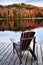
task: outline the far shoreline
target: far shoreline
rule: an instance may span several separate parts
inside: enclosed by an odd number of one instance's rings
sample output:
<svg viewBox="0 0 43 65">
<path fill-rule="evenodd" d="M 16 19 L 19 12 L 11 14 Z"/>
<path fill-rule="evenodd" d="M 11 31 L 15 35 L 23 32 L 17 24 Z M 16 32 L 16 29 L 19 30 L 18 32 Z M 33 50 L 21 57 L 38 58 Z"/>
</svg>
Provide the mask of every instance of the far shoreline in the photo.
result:
<svg viewBox="0 0 43 65">
<path fill-rule="evenodd" d="M 17 20 L 20 19 L 35 19 L 33 20 L 38 19 L 43 19 L 43 17 L 39 17 L 35 18 L 37 17 L 33 17 L 31 18 L 0 18 L 0 20 L 8 20 L 12 19 L 10 20 L 17 19 Z"/>
</svg>

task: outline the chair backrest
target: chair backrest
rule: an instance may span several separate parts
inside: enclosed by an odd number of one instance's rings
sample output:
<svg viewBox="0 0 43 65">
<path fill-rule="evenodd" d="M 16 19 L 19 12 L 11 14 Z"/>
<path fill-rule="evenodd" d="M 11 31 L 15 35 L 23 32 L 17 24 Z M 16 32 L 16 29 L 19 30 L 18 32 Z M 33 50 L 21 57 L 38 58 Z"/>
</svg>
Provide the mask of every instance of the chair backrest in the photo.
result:
<svg viewBox="0 0 43 65">
<path fill-rule="evenodd" d="M 35 32 L 33 31 L 29 31 L 27 32 L 23 32 L 21 35 L 21 40 L 23 37 L 24 41 L 23 39 L 20 44 L 21 50 L 28 48 L 32 39 L 28 39 L 27 41 L 27 38 L 30 38 L 34 36 Z"/>
</svg>

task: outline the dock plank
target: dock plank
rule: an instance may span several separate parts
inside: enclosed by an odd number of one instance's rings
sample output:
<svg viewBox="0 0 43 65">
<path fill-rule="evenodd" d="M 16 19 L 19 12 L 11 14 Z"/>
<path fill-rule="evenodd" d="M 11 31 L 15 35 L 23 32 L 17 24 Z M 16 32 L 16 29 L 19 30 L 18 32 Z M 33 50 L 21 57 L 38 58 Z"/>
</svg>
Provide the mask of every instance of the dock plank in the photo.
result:
<svg viewBox="0 0 43 65">
<path fill-rule="evenodd" d="M 0 51 L 4 46 L 5 44 L 6 46 L 6 42 L 2 42 L 0 46 Z M 3 44 L 2 45 L 2 43 L 3 43 Z"/>
<path fill-rule="evenodd" d="M 18 58 L 16 53 L 14 54 L 13 52 L 13 56 L 8 65 L 15 65 L 17 58 Z"/>
<path fill-rule="evenodd" d="M 37 48 L 38 53 L 37 54 L 38 65 L 43 65 L 42 62 L 42 58 L 41 51 L 40 44 L 37 44 L 38 47 Z"/>
<path fill-rule="evenodd" d="M 29 54 L 29 50 L 28 52 L 27 59 L 25 65 L 31 65 L 31 57 L 32 57 L 30 53 Z"/>
<path fill-rule="evenodd" d="M 6 55 L 11 48 L 11 45 L 1 54 L 2 58 L 0 60 L 5 56 L 6 56 Z"/>
<path fill-rule="evenodd" d="M 36 60 L 37 61 L 33 60 L 32 59 L 32 64 L 30 65 L 38 65 L 38 61 Z M 38 54 L 37 47 L 37 42 L 35 45 L 35 54 L 37 58 L 37 52 Z"/>
<path fill-rule="evenodd" d="M 8 43 L 1 49 L 0 54 L 0 55 L 7 49 L 10 44 L 10 42 L 8 45 Z"/>
<path fill-rule="evenodd" d="M 3 63 L 7 61 L 6 60 L 11 53 L 12 51 L 12 47 L 8 50 L 7 54 L 3 57 L 3 55 L 1 61 L 0 59 L 1 65 L 5 64 Z M 6 50 L 5 49 L 5 51 L 6 51 Z"/>
<path fill-rule="evenodd" d="M 39 45 L 41 46 L 41 50 L 42 58 L 42 64 L 43 62 L 43 44 Z"/>
<path fill-rule="evenodd" d="M 0 65 L 19 65 L 20 60 L 19 59 L 16 52 L 15 53 L 14 55 L 13 50 L 13 44 L 12 43 L 8 41 L 9 42 L 3 41 L 1 42 L 0 43 Z M 32 62 L 31 58 L 32 56 L 31 55 L 28 51 L 24 53 L 22 60 L 22 65 L 43 65 L 43 45 L 38 43 L 37 42 L 35 49 L 35 53 L 37 57 L 37 61 L 33 60 Z"/>
<path fill-rule="evenodd" d="M 10 63 L 13 56 L 13 51 L 11 51 L 11 52 L 8 56 L 6 60 L 7 61 L 2 64 L 4 65 L 9 65 L 9 63 Z"/>
</svg>

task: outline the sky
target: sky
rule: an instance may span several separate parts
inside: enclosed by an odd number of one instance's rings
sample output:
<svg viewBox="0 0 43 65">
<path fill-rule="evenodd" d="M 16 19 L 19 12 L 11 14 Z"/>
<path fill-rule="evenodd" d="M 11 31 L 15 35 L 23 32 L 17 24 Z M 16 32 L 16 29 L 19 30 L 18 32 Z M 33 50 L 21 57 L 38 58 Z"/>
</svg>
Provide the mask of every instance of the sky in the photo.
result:
<svg viewBox="0 0 43 65">
<path fill-rule="evenodd" d="M 36 6 L 43 7 L 43 0 L 0 0 L 0 5 L 7 5 L 17 3 L 22 3 L 31 4 Z"/>
</svg>

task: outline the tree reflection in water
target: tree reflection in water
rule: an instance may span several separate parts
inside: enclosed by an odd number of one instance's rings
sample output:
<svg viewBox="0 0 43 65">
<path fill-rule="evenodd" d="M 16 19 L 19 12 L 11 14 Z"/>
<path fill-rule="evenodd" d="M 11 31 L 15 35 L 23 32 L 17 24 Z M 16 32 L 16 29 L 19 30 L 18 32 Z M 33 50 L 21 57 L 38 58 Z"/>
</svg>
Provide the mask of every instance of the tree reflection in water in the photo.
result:
<svg viewBox="0 0 43 65">
<path fill-rule="evenodd" d="M 38 27 L 43 27 L 43 20 L 41 19 L 13 19 L 15 20 L 12 19 L 10 20 L 0 20 L 0 30 L 4 31 L 5 30 L 10 30 L 19 31 L 23 30 L 22 31 L 26 30 L 30 30 Z"/>
</svg>

